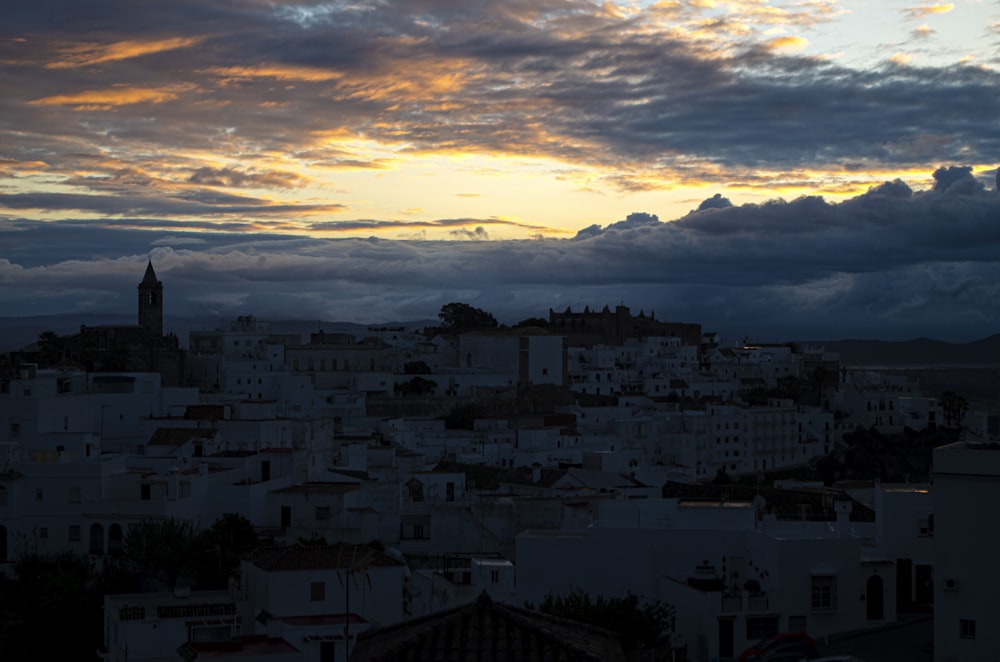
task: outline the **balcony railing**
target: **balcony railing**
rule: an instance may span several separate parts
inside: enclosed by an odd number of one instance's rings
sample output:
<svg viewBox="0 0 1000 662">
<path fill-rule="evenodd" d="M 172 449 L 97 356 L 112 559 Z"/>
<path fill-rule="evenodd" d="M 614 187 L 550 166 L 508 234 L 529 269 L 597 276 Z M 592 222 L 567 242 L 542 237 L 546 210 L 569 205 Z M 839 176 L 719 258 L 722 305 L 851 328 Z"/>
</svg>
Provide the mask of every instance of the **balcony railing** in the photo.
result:
<svg viewBox="0 0 1000 662">
<path fill-rule="evenodd" d="M 749 593 L 747 603 L 747 612 L 765 612 L 769 611 L 769 601 L 767 593 Z"/>
<path fill-rule="evenodd" d="M 769 601 L 767 593 L 763 592 L 735 591 L 721 593 L 721 602 L 720 607 L 721 613 L 741 613 L 745 610 L 749 613 L 764 613 L 769 612 Z"/>
<path fill-rule="evenodd" d="M 742 611 L 742 592 L 728 592 L 721 595 L 721 610 L 723 613 L 738 612 Z"/>
</svg>

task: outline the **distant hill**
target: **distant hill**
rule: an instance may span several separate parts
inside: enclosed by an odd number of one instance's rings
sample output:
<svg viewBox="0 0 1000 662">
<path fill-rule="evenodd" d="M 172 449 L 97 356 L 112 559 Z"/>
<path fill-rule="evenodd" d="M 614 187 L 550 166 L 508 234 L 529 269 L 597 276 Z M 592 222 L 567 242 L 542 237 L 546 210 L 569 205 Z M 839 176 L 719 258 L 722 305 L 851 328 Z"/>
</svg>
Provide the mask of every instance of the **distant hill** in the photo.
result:
<svg viewBox="0 0 1000 662">
<path fill-rule="evenodd" d="M 1000 333 L 968 343 L 952 343 L 925 338 L 919 338 L 906 341 L 858 340 L 814 341 L 802 342 L 801 345 L 822 346 L 828 351 L 839 353 L 844 364 L 850 367 L 929 367 L 964 366 L 977 367 L 1000 366 Z"/>
<path fill-rule="evenodd" d="M 52 331 L 60 335 L 70 335 L 78 333 L 82 324 L 87 326 L 128 325 L 137 323 L 135 315 L 103 314 L 82 315 L 56 315 L 21 317 L 0 317 L 0 352 L 16 351 L 34 343 L 42 332 Z M 370 328 L 390 328 L 421 329 L 439 324 L 439 320 L 420 320 L 405 322 L 383 322 L 366 324 L 317 320 L 271 320 L 260 318 L 269 322 L 274 334 L 299 334 L 306 343 L 310 334 L 322 330 L 328 333 L 351 333 L 362 335 Z M 192 330 L 210 330 L 227 326 L 231 320 L 212 316 L 192 317 L 168 316 L 165 320 L 165 332 L 177 334 L 182 348 L 187 346 L 189 335 Z"/>
</svg>

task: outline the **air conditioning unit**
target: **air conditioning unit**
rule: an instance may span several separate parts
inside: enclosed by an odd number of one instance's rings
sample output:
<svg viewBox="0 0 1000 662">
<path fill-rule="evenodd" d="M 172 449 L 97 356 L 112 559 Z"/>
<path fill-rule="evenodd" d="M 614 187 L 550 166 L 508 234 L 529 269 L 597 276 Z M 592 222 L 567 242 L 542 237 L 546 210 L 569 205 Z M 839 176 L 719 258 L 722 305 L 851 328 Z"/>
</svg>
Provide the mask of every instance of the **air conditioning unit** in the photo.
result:
<svg viewBox="0 0 1000 662">
<path fill-rule="evenodd" d="M 949 578 L 944 581 L 944 590 L 949 591 L 957 591 L 959 588 L 959 581 L 953 578 Z"/>
</svg>

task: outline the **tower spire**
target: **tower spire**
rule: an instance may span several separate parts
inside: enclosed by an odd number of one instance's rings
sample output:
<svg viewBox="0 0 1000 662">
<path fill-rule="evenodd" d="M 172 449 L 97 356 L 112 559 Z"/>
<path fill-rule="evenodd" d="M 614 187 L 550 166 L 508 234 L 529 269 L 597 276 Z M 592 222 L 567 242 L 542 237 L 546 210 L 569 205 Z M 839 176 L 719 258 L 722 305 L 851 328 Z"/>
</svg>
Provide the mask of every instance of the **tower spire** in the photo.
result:
<svg viewBox="0 0 1000 662">
<path fill-rule="evenodd" d="M 155 336 L 163 336 L 163 319 L 162 300 L 163 284 L 157 278 L 150 258 L 142 281 L 138 286 L 138 324 L 146 329 Z"/>
</svg>

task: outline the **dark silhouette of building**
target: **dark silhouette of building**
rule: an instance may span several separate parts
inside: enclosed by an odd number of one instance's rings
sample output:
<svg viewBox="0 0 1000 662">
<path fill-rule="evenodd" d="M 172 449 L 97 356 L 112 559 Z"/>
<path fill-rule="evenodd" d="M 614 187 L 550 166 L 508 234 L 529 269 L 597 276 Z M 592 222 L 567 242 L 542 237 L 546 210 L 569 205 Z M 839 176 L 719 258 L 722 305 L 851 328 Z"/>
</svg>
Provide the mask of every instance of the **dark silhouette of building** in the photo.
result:
<svg viewBox="0 0 1000 662">
<path fill-rule="evenodd" d="M 567 336 L 569 346 L 578 346 L 591 347 L 599 344 L 619 346 L 629 339 L 647 337 L 678 337 L 684 345 L 700 346 L 702 335 L 701 325 L 690 323 L 662 322 L 656 320 L 653 312 L 647 317 L 641 310 L 638 316 L 633 316 L 628 307 L 619 304 L 613 312 L 606 306 L 599 312 L 592 312 L 586 307 L 583 312 L 574 313 L 569 307 L 565 312 L 559 313 L 549 309 L 549 332 Z"/>
<path fill-rule="evenodd" d="M 180 386 L 182 381 L 183 355 L 176 334 L 163 335 L 163 284 L 157 278 L 150 260 L 138 289 L 137 325 L 123 325 L 81 326 L 78 335 L 59 336 L 50 332 L 41 334 L 39 342 L 12 354 L 12 365 L 33 363 L 43 368 L 60 367 L 86 370 L 90 372 L 158 372 L 163 386 Z"/>
<path fill-rule="evenodd" d="M 163 284 L 157 278 L 150 259 L 143 280 L 138 286 L 138 324 L 155 336 L 163 336 Z"/>
</svg>

